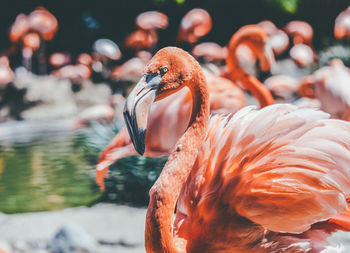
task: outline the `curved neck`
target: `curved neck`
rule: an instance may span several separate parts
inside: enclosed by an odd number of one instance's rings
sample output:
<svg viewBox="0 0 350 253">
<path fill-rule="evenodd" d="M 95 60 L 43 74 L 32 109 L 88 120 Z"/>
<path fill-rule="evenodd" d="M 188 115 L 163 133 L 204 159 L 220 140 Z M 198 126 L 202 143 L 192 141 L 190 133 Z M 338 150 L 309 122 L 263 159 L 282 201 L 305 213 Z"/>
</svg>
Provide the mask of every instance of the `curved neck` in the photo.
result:
<svg viewBox="0 0 350 253">
<path fill-rule="evenodd" d="M 192 78 L 192 83 L 188 85 L 191 91 L 193 104 L 190 124 L 187 130 L 177 143 L 173 152 L 169 157 L 167 162 L 162 171 L 158 179 L 150 191 L 150 203 L 147 211 L 145 237 L 146 252 L 159 253 L 174 253 L 185 252 L 183 245 L 179 248 L 176 240 L 173 236 L 173 228 L 174 212 L 179 194 L 189 175 L 196 158 L 198 150 L 206 133 L 209 114 L 209 102 L 206 82 L 203 74 L 198 64 L 198 71 L 194 72 L 194 78 Z"/>
<path fill-rule="evenodd" d="M 258 59 L 261 56 L 257 54 L 257 50 L 254 46 L 254 41 L 251 41 L 253 37 L 262 36 L 262 34 L 254 32 L 254 34 L 241 32 L 239 31 L 231 38 L 228 48 L 228 54 L 226 60 L 227 65 L 229 70 L 228 74 L 232 80 L 236 82 L 238 81 L 248 89 L 258 101 L 261 108 L 270 105 L 274 103 L 274 100 L 269 90 L 255 77 L 246 72 L 244 68 L 240 65 L 239 60 L 237 54 L 237 50 L 240 45 L 244 44 L 248 46 Z"/>
</svg>

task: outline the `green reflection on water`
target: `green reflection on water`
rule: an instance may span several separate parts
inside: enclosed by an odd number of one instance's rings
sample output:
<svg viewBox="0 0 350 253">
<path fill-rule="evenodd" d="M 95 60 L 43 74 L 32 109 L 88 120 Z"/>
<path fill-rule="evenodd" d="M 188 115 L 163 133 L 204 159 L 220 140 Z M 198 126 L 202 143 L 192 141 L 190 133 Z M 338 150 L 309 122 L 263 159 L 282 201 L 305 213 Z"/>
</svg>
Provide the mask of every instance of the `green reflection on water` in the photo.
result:
<svg viewBox="0 0 350 253">
<path fill-rule="evenodd" d="M 79 141 L 73 134 L 63 134 L 54 136 L 37 138 L 27 143 L 19 143 L 5 147 L 0 147 L 0 212 L 10 213 L 48 210 L 52 210 L 81 205 L 88 205 L 98 199 L 101 194 L 97 188 L 93 185 L 94 167 L 93 163 L 89 163 L 84 150 L 80 148 Z"/>
</svg>

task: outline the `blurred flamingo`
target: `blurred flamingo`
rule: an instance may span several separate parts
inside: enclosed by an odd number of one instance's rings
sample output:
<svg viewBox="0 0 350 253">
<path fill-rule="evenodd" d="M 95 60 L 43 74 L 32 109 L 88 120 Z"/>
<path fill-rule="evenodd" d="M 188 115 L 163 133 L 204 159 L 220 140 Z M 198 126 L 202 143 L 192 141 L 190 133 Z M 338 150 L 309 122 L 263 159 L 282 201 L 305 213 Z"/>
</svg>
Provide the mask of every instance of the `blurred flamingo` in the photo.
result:
<svg viewBox="0 0 350 253">
<path fill-rule="evenodd" d="M 282 55 L 288 48 L 289 46 L 289 40 L 288 36 L 284 31 L 277 28 L 274 23 L 268 20 L 260 21 L 257 25 L 261 27 L 268 36 L 268 43 L 272 49 L 275 55 L 278 56 Z"/>
<path fill-rule="evenodd" d="M 111 61 L 115 61 L 119 60 L 122 56 L 122 54 L 117 44 L 112 41 L 113 40 L 105 39 L 99 39 L 94 42 L 93 47 L 93 55 L 92 53 L 93 59 L 92 65 L 92 70 L 99 75 L 104 79 L 108 79 L 110 74 L 110 70 L 109 65 Z"/>
<path fill-rule="evenodd" d="M 316 54 L 314 52 L 311 47 L 305 44 L 296 44 L 290 49 L 289 54 L 291 59 L 295 61 L 298 65 L 299 66 L 303 68 L 309 66 L 313 63 L 314 63 L 317 58 Z"/>
<path fill-rule="evenodd" d="M 95 105 L 87 108 L 78 114 L 77 119 L 74 124 L 73 127 L 75 130 L 80 128 L 85 127 L 91 123 L 91 122 L 96 121 L 102 123 L 107 122 L 112 123 L 114 119 L 115 115 L 115 111 L 113 107 L 110 105 L 105 104 L 101 104 L 99 105 Z"/>
<path fill-rule="evenodd" d="M 164 14 L 160 12 L 156 11 L 148 11 L 142 13 L 137 16 L 136 21 L 136 25 L 138 29 L 129 35 L 128 36 L 125 41 L 125 47 L 134 49 L 135 51 L 146 50 L 154 50 L 158 42 L 158 36 L 156 31 L 159 29 L 166 29 L 168 25 L 168 17 Z"/>
<path fill-rule="evenodd" d="M 2 89 L 7 86 L 6 85 L 14 81 L 15 76 L 10 66 L 8 57 L 6 56 L 1 56 L 0 59 L 0 89 Z"/>
<path fill-rule="evenodd" d="M 269 89 L 274 97 L 274 98 L 279 99 L 283 101 L 287 101 L 293 99 L 295 96 L 298 90 L 299 86 L 299 80 L 290 76 L 284 75 L 275 75 L 268 78 L 264 81 L 264 85 Z"/>
<path fill-rule="evenodd" d="M 145 51 L 138 51 L 136 56 L 128 60 L 121 65 L 117 66 L 112 69 L 110 74 L 110 78 L 112 82 L 112 88 L 113 92 L 119 91 L 124 95 L 128 94 L 131 86 L 137 82 L 139 76 L 141 75 L 144 68 L 152 56 L 149 52 Z"/>
<path fill-rule="evenodd" d="M 24 35 L 22 40 L 23 46 L 22 52 L 23 60 L 24 67 L 29 71 L 33 70 L 32 69 L 32 58 L 34 54 L 39 48 L 41 43 L 39 34 L 32 32 L 30 32 Z"/>
<path fill-rule="evenodd" d="M 52 67 L 57 68 L 61 67 L 70 63 L 71 61 L 71 57 L 69 53 L 57 52 L 52 54 L 51 54 L 49 58 L 49 62 Z"/>
<path fill-rule="evenodd" d="M 32 57 L 35 51 L 38 57 L 39 69 L 40 74 L 46 74 L 45 42 L 53 39 L 56 32 L 58 28 L 58 23 L 56 18 L 48 10 L 43 7 L 38 7 L 27 16 L 24 14 L 19 14 L 10 29 L 10 34 L 9 34 L 11 42 L 16 43 L 23 44 L 23 48 L 22 53 L 24 66 L 30 71 L 32 70 Z"/>
<path fill-rule="evenodd" d="M 191 10 L 182 18 L 180 26 L 177 37 L 177 42 L 186 42 L 192 45 L 198 42 L 199 39 L 209 33 L 212 28 L 212 20 L 210 15 L 207 11 L 203 9 L 196 8 Z"/>
<path fill-rule="evenodd" d="M 308 23 L 304 21 L 294 20 L 295 21 L 290 21 L 284 28 L 288 35 L 290 35 L 292 39 L 293 44 L 305 44 L 311 46 L 312 46 L 312 41 L 314 32 L 312 26 Z"/>
<path fill-rule="evenodd" d="M 195 58 L 202 59 L 206 62 L 214 62 L 218 61 L 219 62 L 225 60 L 227 56 L 227 50 L 226 48 L 221 46 L 216 43 L 212 42 L 205 42 L 203 43 L 197 44 L 192 50 L 192 54 Z"/>
<path fill-rule="evenodd" d="M 274 61 L 273 54 L 267 43 L 267 36 L 259 26 L 255 25 L 247 25 L 240 28 L 232 37 L 229 42 L 228 49 L 228 53 L 226 61 L 228 69 L 228 73 L 225 75 L 235 82 L 241 83 L 243 87 L 247 88 L 258 101 L 261 107 L 263 107 L 274 103 L 274 99 L 268 89 L 255 77 L 247 73 L 241 65 L 237 56 L 238 48 L 242 45 L 246 45 L 259 60 L 260 67 L 264 72 L 270 69 L 271 65 Z"/>
<path fill-rule="evenodd" d="M 272 105 L 257 111 L 254 107 L 247 107 L 232 115 L 217 115 L 209 118 L 209 96 L 205 79 L 198 62 L 186 52 L 177 48 L 168 47 L 159 51 L 152 59 L 139 82 L 127 99 L 124 114 L 128 129 L 136 150 L 143 155 L 145 151 L 145 132 L 147 132 L 149 109 L 153 101 L 158 101 L 176 92 L 184 87 L 188 87 L 193 97 L 191 119 L 186 131 L 177 143 L 159 177 L 150 191 L 150 200 L 146 217 L 145 246 L 147 252 L 287 252 L 331 252 L 326 238 L 336 230 L 350 230 L 347 200 L 350 196 L 350 126 L 348 122 L 328 119 L 328 113 L 311 109 L 300 109 L 288 104 Z M 332 252 L 339 252 L 335 246 Z"/>
<path fill-rule="evenodd" d="M 321 109 L 330 114 L 334 118 L 350 121 L 350 91 L 349 87 L 350 79 L 350 70 L 346 67 L 344 65 L 342 61 L 338 59 L 335 59 L 330 62 L 329 66 L 324 67 L 316 71 L 310 76 L 303 79 L 299 89 L 300 94 L 312 98 L 316 98 L 320 100 L 321 105 Z"/>
<path fill-rule="evenodd" d="M 349 7 L 341 12 L 337 17 L 335 21 L 334 31 L 334 35 L 336 39 L 341 40 L 350 40 L 350 5 Z"/>
<path fill-rule="evenodd" d="M 26 92 L 26 88 L 20 88 L 14 85 L 15 75 L 10 66 L 9 60 L 7 56 L 1 56 L 0 59 L 0 110 L 1 116 L 0 122 L 4 121 L 10 117 L 17 120 L 22 120 L 21 113 L 22 111 L 33 105 L 33 104 L 26 102 L 25 97 Z M 4 107 L 5 111 L 1 111 Z"/>
<path fill-rule="evenodd" d="M 92 56 L 86 53 L 82 53 L 78 55 L 77 59 L 77 63 L 80 64 L 90 67 L 91 67 L 91 66 L 93 62 Z"/>
<path fill-rule="evenodd" d="M 70 81 L 72 85 L 71 87 L 74 92 L 76 92 L 80 90 L 84 81 L 89 79 L 91 76 L 91 70 L 88 66 L 81 64 L 76 64 L 74 65 L 66 65 L 52 72 L 52 75 L 58 78 L 59 79 L 66 79 Z"/>
<path fill-rule="evenodd" d="M 203 69 L 206 69 L 215 75 L 220 76 L 225 72 L 226 68 L 224 64 L 224 62 L 227 56 L 227 48 L 221 46 L 216 43 L 212 42 L 206 42 L 198 44 L 197 45 L 193 47 L 191 54 L 200 62 Z M 245 57 L 248 54 L 244 54 Z"/>
<path fill-rule="evenodd" d="M 312 48 L 312 41 L 314 32 L 312 26 L 308 23 L 304 21 L 295 20 L 288 23 L 284 28 L 287 34 L 291 36 L 293 44 L 294 44 L 290 50 L 290 57 L 301 67 L 305 67 L 313 63 L 317 58 L 316 54 Z"/>
</svg>

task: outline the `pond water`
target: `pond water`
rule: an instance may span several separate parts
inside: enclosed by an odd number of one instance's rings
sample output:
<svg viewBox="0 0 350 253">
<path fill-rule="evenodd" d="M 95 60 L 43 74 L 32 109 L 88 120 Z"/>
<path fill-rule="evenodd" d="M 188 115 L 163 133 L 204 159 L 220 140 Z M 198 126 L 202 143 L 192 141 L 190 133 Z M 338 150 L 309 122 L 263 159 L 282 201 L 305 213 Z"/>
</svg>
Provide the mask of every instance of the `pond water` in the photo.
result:
<svg viewBox="0 0 350 253">
<path fill-rule="evenodd" d="M 66 124 L 54 122 L 48 123 L 32 123 L 18 122 L 9 124 L 0 124 L 0 212 L 11 213 L 52 210 L 84 205 L 90 205 L 99 201 L 121 203 L 135 206 L 145 206 L 148 202 L 148 191 L 157 178 L 167 158 L 155 159 L 140 157 L 130 157 L 122 159 L 110 167 L 110 175 L 106 182 L 106 192 L 101 193 L 94 180 L 96 164 L 99 152 L 104 148 L 120 128 L 120 122 L 109 125 L 94 124 L 90 127 L 73 133 Z"/>
<path fill-rule="evenodd" d="M 18 141 L 8 144 L 3 143 L 0 147 L 0 212 L 10 213 L 36 211 L 59 209 L 67 207 L 90 204 L 98 199 L 101 194 L 94 184 L 94 167 L 92 163 L 88 162 L 80 145 L 80 141 L 74 133 L 65 133 L 54 133 L 47 136 L 40 136 L 32 138 L 28 141 Z"/>
</svg>

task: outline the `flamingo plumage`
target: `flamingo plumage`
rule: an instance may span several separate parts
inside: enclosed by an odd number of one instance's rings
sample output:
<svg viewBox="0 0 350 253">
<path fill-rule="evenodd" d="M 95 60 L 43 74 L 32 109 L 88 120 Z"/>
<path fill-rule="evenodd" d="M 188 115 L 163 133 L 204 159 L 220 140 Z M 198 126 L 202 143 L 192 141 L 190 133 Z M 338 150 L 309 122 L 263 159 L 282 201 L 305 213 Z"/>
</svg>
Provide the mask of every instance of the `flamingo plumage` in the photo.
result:
<svg viewBox="0 0 350 253">
<path fill-rule="evenodd" d="M 145 246 L 147 252 L 166 252 L 170 253 L 187 252 L 319 252 L 328 247 L 324 239 L 337 229 L 349 230 L 347 212 L 347 200 L 350 196 L 350 124 L 345 121 L 330 119 L 328 114 L 314 109 L 301 109 L 289 104 L 272 105 L 259 110 L 251 106 L 229 115 L 216 115 L 209 118 L 209 97 L 206 80 L 200 66 L 192 56 L 179 48 L 168 47 L 158 51 L 146 68 L 143 76 L 126 101 L 124 115 L 135 149 L 142 155 L 145 151 L 145 134 L 147 130 L 149 108 L 153 101 L 158 101 L 180 90 L 184 87 L 188 87 L 193 97 L 191 117 L 187 130 L 177 143 L 158 179 L 150 190 L 150 201 L 147 212 L 145 234 Z"/>
</svg>

